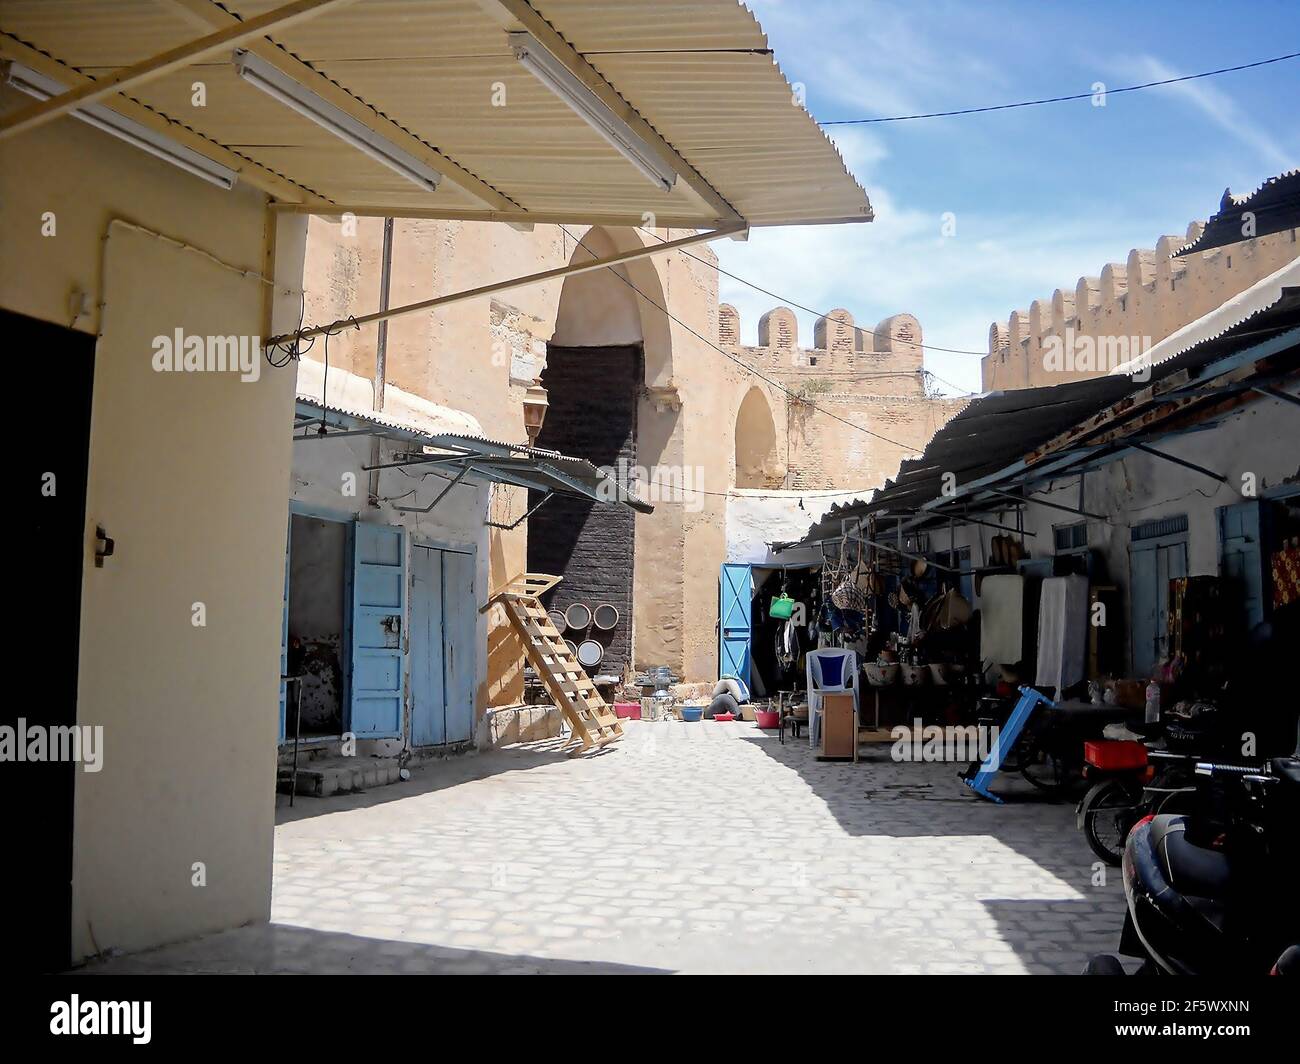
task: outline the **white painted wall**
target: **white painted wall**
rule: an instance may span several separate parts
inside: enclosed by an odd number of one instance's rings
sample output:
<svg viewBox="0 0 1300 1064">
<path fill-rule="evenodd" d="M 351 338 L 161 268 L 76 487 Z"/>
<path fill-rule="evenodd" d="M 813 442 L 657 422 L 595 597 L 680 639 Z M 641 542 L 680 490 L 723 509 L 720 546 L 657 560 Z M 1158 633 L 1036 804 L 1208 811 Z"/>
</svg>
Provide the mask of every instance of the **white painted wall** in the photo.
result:
<svg viewBox="0 0 1300 1064">
<path fill-rule="evenodd" d="M 833 505 L 842 504 L 855 498 L 868 498 L 873 489 L 865 488 L 858 492 L 837 492 L 833 494 L 765 489 L 733 489 L 726 498 L 726 561 L 732 563 L 773 564 L 775 557 L 768 544 L 775 542 L 796 542 L 806 535 L 810 526 L 821 518 Z M 793 555 L 782 555 L 782 560 L 789 562 Z"/>
</svg>

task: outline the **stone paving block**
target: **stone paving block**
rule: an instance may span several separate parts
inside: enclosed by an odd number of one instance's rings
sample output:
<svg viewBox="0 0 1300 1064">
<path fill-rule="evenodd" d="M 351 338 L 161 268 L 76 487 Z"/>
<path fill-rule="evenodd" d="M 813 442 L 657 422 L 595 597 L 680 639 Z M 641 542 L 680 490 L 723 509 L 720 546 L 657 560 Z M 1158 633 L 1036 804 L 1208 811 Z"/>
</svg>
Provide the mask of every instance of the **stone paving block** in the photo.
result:
<svg viewBox="0 0 1300 1064">
<path fill-rule="evenodd" d="M 100 969 L 194 971 L 216 964 L 248 970 L 442 971 L 961 972 L 1078 972 L 1089 954 L 1116 944 L 1125 906 L 1118 874 L 1101 887 L 1092 885 L 1094 857 L 1075 828 L 1072 805 L 1045 802 L 1017 780 L 997 784 L 1009 801 L 1000 807 L 969 795 L 950 764 L 894 763 L 877 751 L 858 764 L 817 763 L 807 742 L 781 744 L 749 723 L 714 727 L 630 721 L 624 741 L 599 758 L 567 760 L 546 741 L 420 764 L 400 788 L 297 800 L 294 809 L 278 808 L 271 922 L 95 966 Z"/>
</svg>

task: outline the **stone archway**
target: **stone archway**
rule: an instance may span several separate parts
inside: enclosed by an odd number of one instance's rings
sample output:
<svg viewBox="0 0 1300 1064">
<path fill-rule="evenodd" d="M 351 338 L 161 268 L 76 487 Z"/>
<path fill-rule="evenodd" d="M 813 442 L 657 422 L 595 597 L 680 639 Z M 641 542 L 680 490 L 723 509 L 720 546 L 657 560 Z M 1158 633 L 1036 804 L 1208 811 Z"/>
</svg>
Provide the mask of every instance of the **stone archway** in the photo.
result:
<svg viewBox="0 0 1300 1064">
<path fill-rule="evenodd" d="M 662 284 L 652 261 L 634 261 L 617 267 L 571 276 L 564 281 L 541 382 L 547 391 L 549 408 L 537 445 L 586 459 L 626 479 L 634 468 L 663 461 L 659 427 L 644 397 L 652 388 L 669 386 L 672 374 L 669 331 Z M 548 599 L 548 608 L 563 610 L 577 602 L 592 609 L 601 604 L 613 605 L 619 612 L 619 622 L 610 632 L 594 628 L 566 635 L 576 642 L 592 637 L 605 648 L 603 661 L 588 671 L 620 674 L 633 664 L 634 600 L 638 540 L 643 525 L 629 508 L 555 497 L 529 520 L 528 570 L 556 574 L 565 578 Z M 640 233 L 594 228 L 584 234 L 570 261 L 579 263 L 641 245 Z M 649 428 L 649 458 L 643 458 L 642 435 Z M 652 515 L 658 525 L 672 516 Z"/>
<path fill-rule="evenodd" d="M 754 386 L 746 394 L 737 413 L 734 435 L 735 453 L 735 488 L 766 488 L 783 486 L 785 467 L 778 452 L 776 427 L 767 398 L 759 387 Z"/>
</svg>

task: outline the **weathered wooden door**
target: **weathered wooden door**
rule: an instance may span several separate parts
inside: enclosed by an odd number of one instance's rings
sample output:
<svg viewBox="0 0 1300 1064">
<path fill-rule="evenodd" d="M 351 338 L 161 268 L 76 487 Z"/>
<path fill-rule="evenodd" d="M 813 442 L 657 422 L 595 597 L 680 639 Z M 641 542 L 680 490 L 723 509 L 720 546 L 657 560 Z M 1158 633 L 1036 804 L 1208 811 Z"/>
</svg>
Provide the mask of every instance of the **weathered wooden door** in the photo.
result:
<svg viewBox="0 0 1300 1064">
<path fill-rule="evenodd" d="M 749 565 L 724 563 L 721 568 L 719 612 L 719 676 L 736 676 L 748 686 L 750 681 L 751 640 L 752 636 L 752 571 Z"/>
<path fill-rule="evenodd" d="M 356 522 L 354 526 L 354 549 L 350 720 L 348 730 L 361 738 L 401 737 L 403 728 L 404 677 L 402 646 L 406 579 L 404 530 L 400 527 Z"/>
</svg>

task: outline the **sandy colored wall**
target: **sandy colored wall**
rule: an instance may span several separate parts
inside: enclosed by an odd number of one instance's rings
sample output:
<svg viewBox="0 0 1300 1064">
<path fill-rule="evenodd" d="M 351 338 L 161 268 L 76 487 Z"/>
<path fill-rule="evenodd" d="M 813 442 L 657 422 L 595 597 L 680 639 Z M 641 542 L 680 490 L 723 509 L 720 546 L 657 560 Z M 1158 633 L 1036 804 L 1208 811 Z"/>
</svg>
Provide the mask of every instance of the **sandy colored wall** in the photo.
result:
<svg viewBox="0 0 1300 1064">
<path fill-rule="evenodd" d="M 444 405 L 472 412 L 488 437 L 523 442 L 523 392 L 544 366 L 545 345 L 556 336 L 563 285 L 554 281 L 393 320 L 389 327 L 387 362 L 389 382 Z M 725 360 L 652 305 L 669 306 L 675 316 L 706 337 L 716 332 L 716 272 L 680 254 L 670 254 L 627 267 L 622 274 L 649 298 L 634 297 L 646 362 L 645 389 L 638 406 L 638 465 L 668 470 L 667 477 L 702 463 L 710 482 L 723 493 L 730 474 L 731 450 L 701 439 L 706 450 L 696 463 L 687 458 L 687 419 L 681 403 L 691 386 L 706 394 L 693 413 L 712 409 L 710 362 Z M 496 225 L 399 220 L 395 225 L 391 306 L 562 265 L 588 256 L 651 242 L 654 238 L 627 229 L 606 234 L 575 227 L 538 226 L 531 234 Z M 721 510 L 699 523 L 700 535 L 689 534 L 681 498 L 657 504 L 656 513 L 636 517 L 635 624 L 636 664 L 668 664 L 681 673 L 687 671 L 687 648 L 712 648 L 715 602 L 693 616 L 683 604 L 689 571 L 716 588 L 716 572 L 723 555 Z M 383 221 L 360 218 L 352 229 L 342 223 L 312 219 L 305 281 L 308 322 L 320 324 L 377 307 Z M 584 347 L 628 337 L 629 288 L 621 281 L 618 303 L 591 294 L 602 290 L 596 274 L 576 276 L 561 339 Z M 522 694 L 521 652 L 510 630 L 493 626 L 488 633 L 488 704 L 504 706 Z M 526 568 L 526 525 L 513 532 L 492 530 L 488 540 L 489 586 L 495 588 Z M 330 362 L 366 376 L 373 375 L 376 329 L 342 331 L 330 341 Z M 513 520 L 524 512 L 524 492 L 498 488 L 490 506 L 494 520 Z M 681 231 L 660 231 L 663 240 L 683 235 Z M 692 253 L 708 261 L 708 248 L 694 248 Z"/>
<path fill-rule="evenodd" d="M 779 307 L 764 318 L 758 347 L 738 347 L 740 321 L 731 307 L 719 306 L 716 258 L 705 245 L 622 267 L 511 291 L 391 321 L 387 359 L 389 382 L 434 401 L 474 413 L 488 436 L 523 441 L 523 390 L 542 372 L 548 342 L 578 347 L 642 341 L 645 352 L 645 381 L 637 412 L 638 464 L 656 512 L 637 516 L 634 582 L 634 666 L 668 665 L 686 679 L 708 679 L 716 673 L 717 571 L 727 555 L 727 495 L 736 482 L 736 424 L 742 401 L 756 386 L 766 403 L 775 437 L 766 478 L 778 487 L 870 489 L 893 475 L 902 456 L 919 451 L 957 406 L 925 398 L 920 325 L 911 315 L 897 314 L 869 328 L 841 309 L 818 322 L 808 346 L 800 344 L 793 312 Z M 651 243 L 654 238 L 633 230 L 606 231 L 541 226 L 526 234 L 502 226 L 400 220 L 395 223 L 391 306 Z M 306 279 L 308 320 L 318 324 L 377 307 L 383 221 L 363 218 L 347 225 L 313 218 Z M 520 648 L 508 629 L 488 630 L 488 705 L 517 701 L 521 692 Z M 495 588 L 526 566 L 526 528 L 489 535 L 490 585 Z M 330 341 L 330 364 L 373 375 L 376 329 L 345 330 Z M 805 389 L 822 406 L 870 431 L 857 432 L 825 414 L 791 410 L 790 399 L 714 349 L 714 341 L 789 389 Z M 523 512 L 522 492 L 497 491 L 492 516 L 512 520 Z M 667 241 L 683 232 L 662 230 L 656 236 Z"/>
<path fill-rule="evenodd" d="M 1056 350 L 1048 343 L 1050 337 L 1114 341 L 1126 337 L 1136 356 L 1142 342 L 1152 346 L 1300 256 L 1296 229 L 1174 259 L 1171 254 L 1200 235 L 1204 223 L 1192 222 L 1183 236 L 1162 235 L 1153 249 L 1132 249 L 1124 262 L 1107 263 L 1096 276 L 1080 277 L 1073 288 L 1061 289 L 990 326 L 989 354 L 981 360 L 982 388 L 987 391 L 1046 386 L 1105 374 L 1112 366 L 1089 369 L 1047 357 Z M 1076 343 L 1077 353 L 1085 357 L 1088 351 Z"/>
<path fill-rule="evenodd" d="M 74 839 L 73 958 L 113 947 L 130 950 L 269 917 L 270 907 L 279 653 L 292 377 L 264 366 L 256 383 L 225 373 L 158 373 L 152 368 L 153 338 L 182 327 L 188 335 L 262 334 L 265 287 L 255 276 L 240 276 L 199 253 L 109 222 L 117 216 L 165 233 L 253 274 L 261 268 L 265 215 L 262 195 L 241 187 L 225 193 L 69 118 L 23 134 L 21 155 L 8 149 L 0 176 L 0 223 L 6 236 L 0 268 L 0 305 L 66 326 L 70 291 L 78 288 L 103 308 L 75 322 L 77 328 L 98 333 L 88 491 L 78 710 L 79 723 L 104 726 L 103 770 L 77 774 Z M 280 310 L 291 303 L 295 323 L 304 226 L 283 221 L 278 236 Z M 100 570 L 92 565 L 96 523 L 117 541 L 116 555 Z M 41 214 L 57 207 L 57 236 L 41 236 Z M 206 607 L 206 626 L 191 624 L 195 602 Z M 203 864 L 207 885 L 194 886 L 195 861 Z"/>
</svg>

